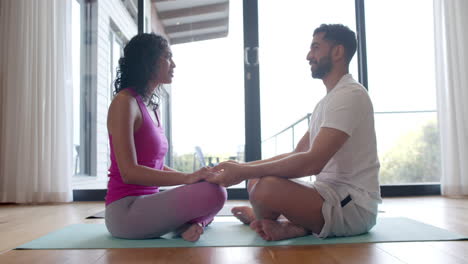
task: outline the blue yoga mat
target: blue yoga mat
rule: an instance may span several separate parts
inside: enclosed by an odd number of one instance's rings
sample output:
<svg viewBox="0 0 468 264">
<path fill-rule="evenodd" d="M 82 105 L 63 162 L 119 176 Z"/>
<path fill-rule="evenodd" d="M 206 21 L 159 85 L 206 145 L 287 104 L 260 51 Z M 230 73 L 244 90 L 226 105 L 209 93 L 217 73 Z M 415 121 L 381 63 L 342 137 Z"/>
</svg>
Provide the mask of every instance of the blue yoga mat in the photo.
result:
<svg viewBox="0 0 468 264">
<path fill-rule="evenodd" d="M 377 224 L 369 233 L 357 236 L 321 239 L 311 236 L 302 237 L 286 240 L 269 242 L 265 241 L 246 225 L 236 222 L 213 222 L 205 231 L 200 240 L 194 243 L 188 242 L 180 238 L 174 238 L 169 235 L 156 239 L 134 240 L 119 239 L 110 236 L 104 224 L 75 224 L 51 233 L 18 247 L 17 249 L 95 249 L 118 248 L 142 248 L 165 247 L 207 247 L 256 246 L 281 246 L 304 245 L 340 244 L 359 243 L 396 242 L 421 241 L 458 240 L 466 240 L 468 237 L 410 219 L 406 218 L 379 218 Z"/>
</svg>

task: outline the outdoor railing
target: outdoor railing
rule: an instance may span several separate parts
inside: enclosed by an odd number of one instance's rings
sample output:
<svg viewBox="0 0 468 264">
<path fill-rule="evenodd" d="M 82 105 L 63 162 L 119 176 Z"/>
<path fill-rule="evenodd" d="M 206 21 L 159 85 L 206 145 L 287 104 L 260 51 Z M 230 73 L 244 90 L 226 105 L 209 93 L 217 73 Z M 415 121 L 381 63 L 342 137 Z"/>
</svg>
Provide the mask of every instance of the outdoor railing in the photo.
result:
<svg viewBox="0 0 468 264">
<path fill-rule="evenodd" d="M 298 120 L 284 129 L 270 137 L 262 141 L 262 147 L 268 144 L 274 143 L 274 151 L 269 153 L 265 156 L 262 158 L 269 158 L 266 156 L 273 156 L 279 154 L 278 151 L 278 137 L 285 134 L 285 133 L 290 132 L 291 134 L 291 140 L 290 145 L 291 149 L 288 151 L 291 151 L 295 149 L 296 141 L 297 140 L 295 128 L 304 122 L 307 122 L 307 126 L 309 124 L 311 115 L 310 112 L 303 117 Z M 300 132 L 304 132 L 306 131 L 302 131 Z M 261 151 L 264 152 L 266 151 Z"/>
<path fill-rule="evenodd" d="M 291 148 L 288 151 L 294 150 L 296 146 L 296 140 L 297 140 L 294 128 L 306 120 L 309 125 L 311 114 L 309 113 L 284 129 L 270 137 L 262 141 L 262 147 L 267 144 L 274 143 L 274 150 L 270 156 L 281 154 L 277 151 L 278 149 L 278 138 L 283 135 L 287 133 L 291 132 L 291 140 L 289 144 Z M 433 113 L 438 112 L 435 110 L 421 110 L 417 111 L 390 111 L 374 112 L 375 115 L 398 114 L 406 114 L 429 113 Z M 300 132 L 305 132 L 304 130 Z M 264 158 L 269 158 L 265 156 Z"/>
<path fill-rule="evenodd" d="M 309 113 L 304 116 L 297 121 L 270 137 L 262 141 L 262 158 L 269 158 L 276 155 L 293 151 L 295 148 L 300 136 L 302 136 L 306 131 L 310 122 L 311 114 Z M 388 133 L 387 129 L 384 124 L 388 123 L 389 119 L 387 117 L 393 116 L 392 120 L 395 122 L 395 118 L 401 118 L 394 115 L 397 114 L 424 114 L 437 113 L 437 110 L 421 110 L 417 111 L 387 111 L 375 112 L 376 131 L 379 133 Z M 405 127 L 398 127 L 398 125 L 393 127 L 396 132 L 405 130 Z M 421 118 L 419 115 L 416 117 L 412 115 L 415 120 L 419 120 Z M 312 177 L 304 180 L 312 181 Z M 307 123 L 307 128 L 304 126 L 306 121 Z M 382 135 L 385 138 L 384 134 L 380 134 L 382 140 Z M 404 117 L 409 119 L 409 115 Z"/>
</svg>

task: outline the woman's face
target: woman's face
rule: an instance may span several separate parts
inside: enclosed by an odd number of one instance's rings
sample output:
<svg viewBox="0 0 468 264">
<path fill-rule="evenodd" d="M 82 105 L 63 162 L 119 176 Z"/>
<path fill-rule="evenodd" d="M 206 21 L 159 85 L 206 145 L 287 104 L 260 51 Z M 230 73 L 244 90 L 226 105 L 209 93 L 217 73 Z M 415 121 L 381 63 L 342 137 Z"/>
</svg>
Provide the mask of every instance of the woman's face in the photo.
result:
<svg viewBox="0 0 468 264">
<path fill-rule="evenodd" d="M 156 79 L 157 83 L 163 84 L 167 84 L 172 83 L 173 73 L 174 75 L 174 69 L 176 66 L 173 60 L 172 59 L 172 53 L 170 48 L 169 47 L 164 50 L 164 51 L 158 61 L 159 65 L 157 74 Z"/>
</svg>

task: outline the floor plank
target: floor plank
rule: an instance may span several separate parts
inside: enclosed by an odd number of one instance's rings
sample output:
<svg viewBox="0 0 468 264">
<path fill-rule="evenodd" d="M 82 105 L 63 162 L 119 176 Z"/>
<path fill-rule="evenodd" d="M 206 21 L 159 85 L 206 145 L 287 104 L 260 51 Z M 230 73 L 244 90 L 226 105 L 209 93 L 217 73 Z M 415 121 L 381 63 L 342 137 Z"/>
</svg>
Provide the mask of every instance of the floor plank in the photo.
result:
<svg viewBox="0 0 468 264">
<path fill-rule="evenodd" d="M 457 251 L 453 251 L 454 254 L 449 254 L 445 251 L 440 248 L 435 247 L 433 243 L 447 243 L 445 242 L 407 242 L 403 243 L 380 243 L 376 246 L 388 253 L 406 263 L 413 264 L 418 264 L 422 263 L 427 264 L 449 263 L 452 264 L 467 263 L 468 259 L 462 257 L 463 252 Z M 461 243 L 467 243 L 465 242 L 458 242 Z"/>
<path fill-rule="evenodd" d="M 84 219 L 89 216 L 104 209 L 103 202 L 78 202 L 66 204 L 29 205 L 0 205 L 0 253 L 0 263 L 65 263 L 69 264 L 80 263 L 185 263 L 292 263 L 363 263 L 468 263 L 468 241 L 453 241 L 386 243 L 279 247 L 234 247 L 178 248 L 103 249 L 89 250 L 11 250 L 16 247 L 67 225 L 78 223 L 103 223 L 104 219 Z M 468 197 L 450 198 L 435 196 L 430 197 L 416 197 L 386 198 L 380 208 L 385 216 L 404 216 L 468 236 Z M 229 201 L 228 206 L 245 204 L 245 201 Z M 224 217 L 214 221 L 220 221 L 228 218 Z"/>
<path fill-rule="evenodd" d="M 106 254 L 105 250 L 12 250 L 0 255 L 0 263 L 8 263 L 15 264 L 19 263 L 23 264 L 48 264 L 52 263 L 71 264 L 91 264 L 95 263 Z"/>
</svg>

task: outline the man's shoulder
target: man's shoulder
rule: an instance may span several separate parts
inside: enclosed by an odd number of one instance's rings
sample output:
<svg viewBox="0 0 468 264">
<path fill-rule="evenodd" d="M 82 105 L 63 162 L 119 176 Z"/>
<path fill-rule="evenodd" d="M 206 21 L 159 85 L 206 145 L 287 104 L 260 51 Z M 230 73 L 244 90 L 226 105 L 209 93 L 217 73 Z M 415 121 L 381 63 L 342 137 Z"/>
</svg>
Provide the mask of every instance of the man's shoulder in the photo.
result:
<svg viewBox="0 0 468 264">
<path fill-rule="evenodd" d="M 358 100 L 359 98 L 363 98 L 368 99 L 369 97 L 367 90 L 359 83 L 358 82 L 350 83 L 352 82 L 344 84 L 342 86 L 333 93 L 331 97 L 335 99 L 338 98 L 343 98 L 348 100 L 352 100 L 354 99 Z"/>
<path fill-rule="evenodd" d="M 367 109 L 371 109 L 373 108 L 372 104 L 371 99 L 367 91 L 363 86 L 356 82 L 357 83 L 350 83 L 343 86 L 333 94 L 329 97 L 325 103 L 325 105 L 335 107 L 347 107 Z"/>
<path fill-rule="evenodd" d="M 343 90 L 347 91 L 352 91 L 357 90 L 363 92 L 367 92 L 367 91 L 363 85 L 356 80 L 354 78 L 351 74 L 347 74 L 343 76 L 339 83 L 340 88 L 336 90 L 343 91 Z"/>
</svg>

